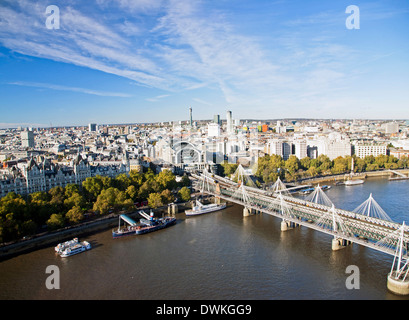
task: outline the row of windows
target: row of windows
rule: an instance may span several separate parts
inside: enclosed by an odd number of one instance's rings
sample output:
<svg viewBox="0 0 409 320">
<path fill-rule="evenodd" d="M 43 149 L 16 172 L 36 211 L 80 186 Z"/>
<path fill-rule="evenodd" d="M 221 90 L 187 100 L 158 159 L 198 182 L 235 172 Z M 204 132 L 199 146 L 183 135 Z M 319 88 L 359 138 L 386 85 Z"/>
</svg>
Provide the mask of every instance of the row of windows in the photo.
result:
<svg viewBox="0 0 409 320">
<path fill-rule="evenodd" d="M 127 171 L 118 170 L 109 172 L 109 174 L 98 172 L 80 174 L 75 176 L 69 176 L 68 180 L 66 175 L 63 177 L 66 179 L 54 178 L 47 178 L 44 176 L 28 179 L 29 184 L 28 187 L 24 181 L 19 181 L 16 183 L 12 183 L 11 181 L 7 181 L 7 183 L 0 183 L 0 196 L 2 197 L 6 195 L 10 192 L 15 192 L 18 194 L 25 194 L 34 192 L 39 191 L 45 191 L 57 186 L 65 187 L 65 185 L 72 183 L 80 183 L 88 177 L 92 177 L 99 174 L 112 177 L 112 178 L 122 173 L 126 173 Z"/>
</svg>

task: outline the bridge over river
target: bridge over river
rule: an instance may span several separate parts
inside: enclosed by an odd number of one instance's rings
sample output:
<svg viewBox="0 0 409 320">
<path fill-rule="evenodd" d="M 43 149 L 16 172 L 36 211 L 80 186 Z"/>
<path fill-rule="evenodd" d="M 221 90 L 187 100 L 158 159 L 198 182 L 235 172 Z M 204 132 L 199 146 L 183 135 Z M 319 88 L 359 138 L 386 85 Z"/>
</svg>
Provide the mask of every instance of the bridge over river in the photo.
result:
<svg viewBox="0 0 409 320">
<path fill-rule="evenodd" d="M 392 221 L 371 196 L 357 210 L 351 211 L 336 208 L 323 192 L 319 186 L 315 190 L 312 196 L 305 200 L 292 197 L 283 183 L 279 179 L 269 191 L 258 189 L 240 166 L 235 174 L 238 182 L 205 172 L 201 174 L 191 174 L 195 179 L 194 188 L 202 192 L 213 196 L 219 201 L 223 200 L 235 203 L 243 206 L 243 216 L 249 216 L 255 213 L 265 213 L 282 219 L 281 226 L 281 231 L 287 231 L 300 226 L 307 227 L 333 236 L 332 245 L 332 250 L 339 250 L 350 244 L 355 243 L 393 256 L 392 268 L 387 278 L 388 289 L 396 294 L 409 295 L 408 259 L 409 239 L 409 228 L 404 223 L 400 224 Z"/>
</svg>

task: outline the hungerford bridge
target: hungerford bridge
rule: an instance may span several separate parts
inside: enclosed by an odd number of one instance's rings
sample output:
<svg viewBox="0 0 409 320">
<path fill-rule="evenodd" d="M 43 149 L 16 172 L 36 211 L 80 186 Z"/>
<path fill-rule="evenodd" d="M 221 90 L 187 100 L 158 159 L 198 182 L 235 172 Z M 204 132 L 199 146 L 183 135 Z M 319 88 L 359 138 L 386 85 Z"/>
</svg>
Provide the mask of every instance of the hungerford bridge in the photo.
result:
<svg viewBox="0 0 409 320">
<path fill-rule="evenodd" d="M 332 250 L 339 250 L 352 243 L 356 243 L 390 255 L 394 257 L 391 269 L 387 279 L 387 287 L 393 293 L 403 295 L 409 295 L 409 284 L 408 269 L 409 229 L 404 223 L 400 224 L 392 221 L 371 196 L 366 201 L 353 211 L 347 211 L 335 207 L 319 186 L 304 200 L 292 197 L 283 183 L 278 179 L 269 191 L 257 188 L 249 176 L 245 174 L 243 169 L 240 165 L 235 174 L 237 183 L 225 178 L 205 172 L 200 174 L 191 174 L 197 180 L 194 184 L 194 188 L 202 192 L 213 196 L 218 200 L 222 199 L 226 201 L 235 203 L 244 206 L 243 215 L 247 216 L 255 212 L 262 212 L 282 219 L 281 230 L 286 231 L 298 226 L 304 226 L 333 236 L 332 245 Z"/>
</svg>

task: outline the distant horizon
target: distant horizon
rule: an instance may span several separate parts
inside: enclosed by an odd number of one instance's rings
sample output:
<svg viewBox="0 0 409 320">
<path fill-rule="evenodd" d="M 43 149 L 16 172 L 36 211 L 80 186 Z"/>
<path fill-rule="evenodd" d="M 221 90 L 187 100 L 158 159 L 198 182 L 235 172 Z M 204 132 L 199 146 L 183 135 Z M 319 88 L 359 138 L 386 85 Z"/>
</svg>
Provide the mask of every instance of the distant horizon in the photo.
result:
<svg viewBox="0 0 409 320">
<path fill-rule="evenodd" d="M 49 127 L 80 126 L 84 123 L 147 123 L 174 121 L 188 118 L 188 108 L 192 106 L 194 119 L 202 119 L 231 110 L 234 118 L 269 118 L 359 119 L 369 117 L 375 119 L 404 119 L 409 117 L 409 2 L 400 0 L 361 0 L 350 9 L 351 1 L 299 0 L 239 0 L 235 1 L 185 0 L 92 0 L 88 1 L 54 0 L 51 5 L 48 0 L 1 0 L 0 6 L 0 105 L 2 126 L 36 126 Z"/>
<path fill-rule="evenodd" d="M 311 121 L 355 121 L 353 120 L 364 121 L 409 121 L 409 118 L 405 119 L 382 119 L 360 118 L 301 118 L 273 118 L 269 119 L 247 118 L 242 119 L 236 119 L 242 121 L 252 121 L 271 122 L 283 120 L 284 121 L 294 120 Z M 46 129 L 59 128 L 88 127 L 90 123 L 82 125 L 74 125 L 52 126 L 48 126 L 34 125 L 26 124 L 17 126 L 9 127 L 1 126 L 5 124 L 0 124 L 0 129 L 18 129 L 19 127 L 24 128 L 31 128 Z M 140 122 L 118 123 L 99 123 L 91 122 L 101 126 L 123 126 L 147 124 L 156 124 L 174 122 L 187 122 L 190 120 L 186 119 L 184 120 L 171 120 L 167 121 L 147 122 Z M 198 121 L 203 122 L 213 122 L 213 119 L 193 119 L 194 122 Z M 222 118 L 220 120 L 224 122 L 227 120 Z"/>
</svg>

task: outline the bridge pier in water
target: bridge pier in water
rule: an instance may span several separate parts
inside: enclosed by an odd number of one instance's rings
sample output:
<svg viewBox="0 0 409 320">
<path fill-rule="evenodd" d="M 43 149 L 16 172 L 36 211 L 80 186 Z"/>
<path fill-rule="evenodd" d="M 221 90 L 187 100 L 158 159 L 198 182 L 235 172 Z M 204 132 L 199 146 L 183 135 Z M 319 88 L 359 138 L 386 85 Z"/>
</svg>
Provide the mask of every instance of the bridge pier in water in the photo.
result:
<svg viewBox="0 0 409 320">
<path fill-rule="evenodd" d="M 409 295 L 409 279 L 403 278 L 402 280 L 402 276 L 397 276 L 397 271 L 392 271 L 394 272 L 389 273 L 387 277 L 387 286 L 388 290 L 395 294 L 400 295 Z"/>
<path fill-rule="evenodd" d="M 245 217 L 249 216 L 254 215 L 254 210 L 252 208 L 244 207 L 243 210 L 243 216 Z"/>
<path fill-rule="evenodd" d="M 284 219 L 283 219 L 281 223 L 281 231 L 287 231 L 292 229 L 296 227 L 299 227 L 300 225 L 290 221 L 288 221 Z"/>
<path fill-rule="evenodd" d="M 340 238 L 334 238 L 332 241 L 332 250 L 335 251 L 345 248 L 347 246 L 352 244 L 352 242 L 351 241 Z"/>
<path fill-rule="evenodd" d="M 408 263 L 409 265 L 408 250 L 408 243 L 404 236 L 405 236 L 405 223 L 404 221 L 399 231 L 400 235 L 396 249 L 391 271 L 388 275 L 387 280 L 387 288 L 395 294 L 400 295 L 409 295 L 409 280 L 408 276 L 409 270 Z"/>
</svg>

